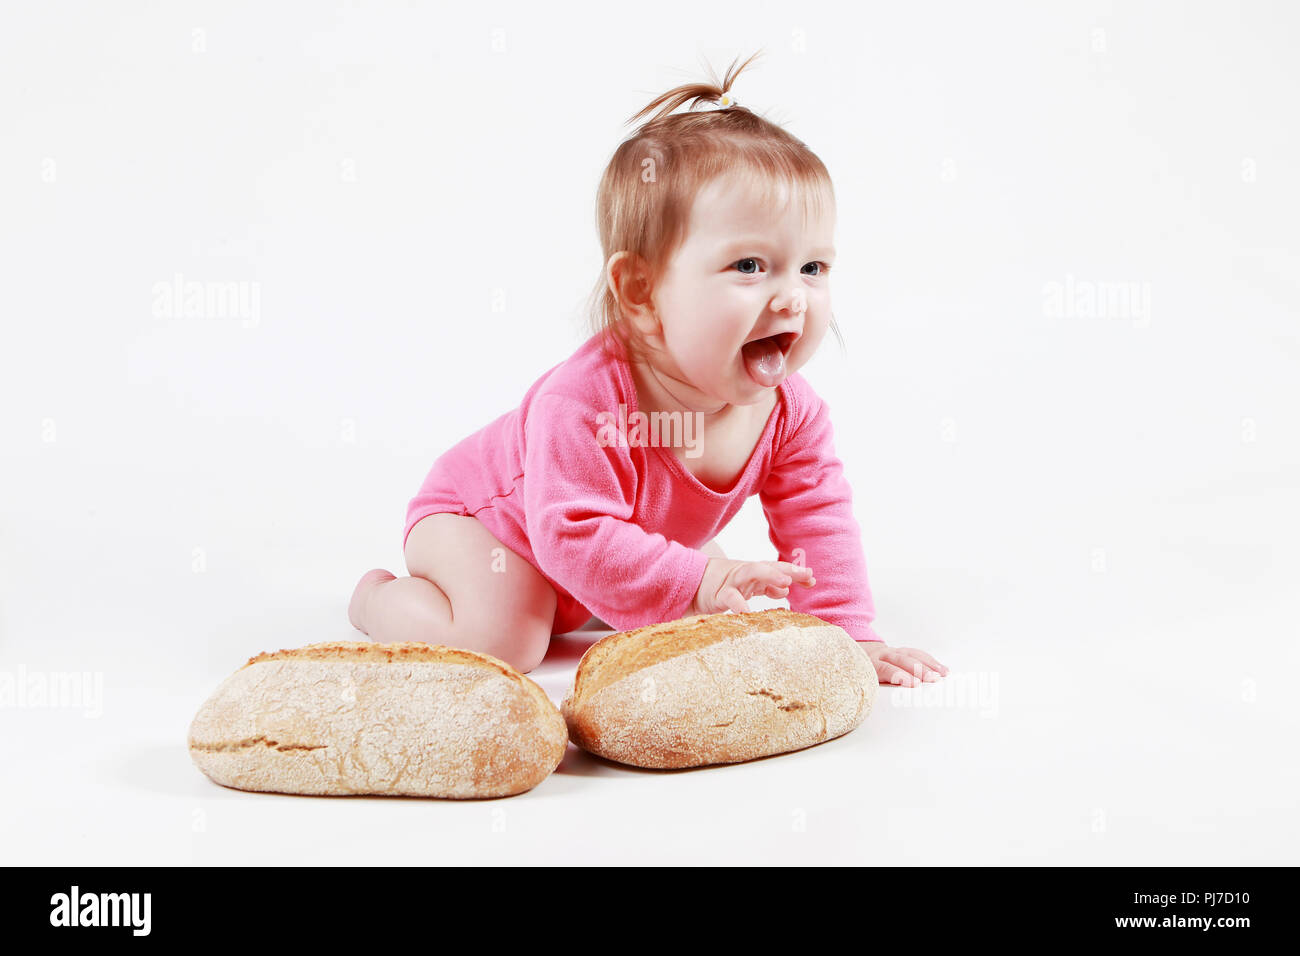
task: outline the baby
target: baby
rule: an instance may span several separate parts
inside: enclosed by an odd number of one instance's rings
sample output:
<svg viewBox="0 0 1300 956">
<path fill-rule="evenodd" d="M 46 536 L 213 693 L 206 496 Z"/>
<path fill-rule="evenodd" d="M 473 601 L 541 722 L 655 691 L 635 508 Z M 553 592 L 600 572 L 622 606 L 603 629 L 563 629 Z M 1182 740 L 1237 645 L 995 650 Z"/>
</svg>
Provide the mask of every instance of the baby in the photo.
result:
<svg viewBox="0 0 1300 956">
<path fill-rule="evenodd" d="M 376 568 L 360 578 L 348 608 L 352 624 L 376 642 L 425 641 L 489 653 L 527 673 L 542 661 L 552 636 L 575 629 L 594 616 L 621 631 L 693 614 L 750 610 L 745 599 L 763 594 L 844 628 L 870 656 L 882 682 L 911 686 L 948 672 L 923 650 L 890 647 L 871 629 L 875 613 L 848 483 L 833 448 L 828 406 L 797 371 L 814 355 L 832 321 L 828 273 L 833 262 L 834 198 L 828 171 L 802 142 L 733 101 L 728 92 L 738 71 L 734 63 L 722 83 L 683 85 L 656 98 L 628 122 L 664 107 L 617 148 L 602 177 L 596 206 L 605 267 L 593 293 L 593 333 L 581 347 L 534 382 L 518 406 L 441 454 L 407 508 L 404 544 L 407 578 Z M 758 493 L 780 561 L 730 561 L 712 540 L 753 494 Z M 712 100 L 722 108 L 673 113 L 687 101 Z"/>
</svg>

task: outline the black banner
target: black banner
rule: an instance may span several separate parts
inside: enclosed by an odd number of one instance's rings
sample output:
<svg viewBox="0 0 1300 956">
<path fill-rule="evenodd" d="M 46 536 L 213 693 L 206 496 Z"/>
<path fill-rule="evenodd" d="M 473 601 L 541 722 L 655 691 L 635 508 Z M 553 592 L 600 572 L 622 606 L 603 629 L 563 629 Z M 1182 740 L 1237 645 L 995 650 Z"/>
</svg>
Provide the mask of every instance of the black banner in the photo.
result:
<svg viewBox="0 0 1300 956">
<path fill-rule="evenodd" d="M 316 941 L 337 944 L 353 937 L 374 942 L 376 932 L 419 932 L 421 925 L 447 932 L 456 917 L 487 918 L 492 927 L 504 913 L 515 928 L 535 914 L 539 930 L 562 918 L 579 927 L 623 928 L 661 938 L 725 926 L 727 936 L 760 937 L 787 924 L 802 934 L 853 934 L 928 943 L 939 941 L 1134 939 L 1144 944 L 1204 939 L 1223 947 L 1246 941 L 1253 932 L 1285 930 L 1282 911 L 1295 868 L 978 868 L 773 867 L 732 869 L 722 878 L 710 867 L 617 867 L 618 872 L 601 878 L 578 871 L 523 879 L 426 868 L 71 868 L 9 867 L 0 911 L 8 934 L 76 935 L 79 943 L 168 941 L 236 944 Z"/>
</svg>

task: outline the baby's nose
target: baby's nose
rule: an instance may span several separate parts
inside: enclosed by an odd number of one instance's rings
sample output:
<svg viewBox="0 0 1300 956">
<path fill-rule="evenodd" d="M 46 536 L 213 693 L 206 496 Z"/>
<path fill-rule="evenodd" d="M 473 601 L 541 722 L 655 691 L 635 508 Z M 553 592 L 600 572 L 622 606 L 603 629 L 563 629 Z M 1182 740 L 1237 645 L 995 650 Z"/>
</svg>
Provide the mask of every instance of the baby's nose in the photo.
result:
<svg viewBox="0 0 1300 956">
<path fill-rule="evenodd" d="M 792 311 L 797 314 L 806 311 L 806 299 L 804 289 L 796 287 L 790 294 Z"/>
</svg>

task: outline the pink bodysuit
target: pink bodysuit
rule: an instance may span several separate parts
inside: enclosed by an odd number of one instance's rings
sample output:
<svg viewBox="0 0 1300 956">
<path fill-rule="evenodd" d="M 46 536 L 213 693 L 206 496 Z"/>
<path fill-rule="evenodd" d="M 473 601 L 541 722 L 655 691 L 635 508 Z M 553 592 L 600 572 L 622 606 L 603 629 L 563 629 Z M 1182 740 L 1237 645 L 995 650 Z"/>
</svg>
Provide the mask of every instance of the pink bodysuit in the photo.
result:
<svg viewBox="0 0 1300 956">
<path fill-rule="evenodd" d="M 655 432 L 640 436 L 632 428 L 638 399 L 624 349 L 616 344 L 617 360 L 603 351 L 597 333 L 566 360 L 550 368 L 526 392 L 519 407 L 504 414 L 439 456 L 407 509 L 403 547 L 413 525 L 432 513 L 475 515 L 500 542 L 533 565 L 554 588 L 558 598 L 553 635 L 579 628 L 594 614 L 617 631 L 680 618 L 688 613 L 710 557 L 698 550 L 724 528 L 750 496 L 758 494 L 779 559 L 809 567 L 817 580 L 812 589 L 793 582 L 787 595 L 790 607 L 840 626 L 857 641 L 880 641 L 871 626 L 875 616 L 858 526 L 851 508 L 851 490 L 834 450 L 828 407 L 799 373 L 789 374 L 778 386 L 778 400 L 744 471 L 727 493 L 712 490 L 694 477 Z"/>
</svg>

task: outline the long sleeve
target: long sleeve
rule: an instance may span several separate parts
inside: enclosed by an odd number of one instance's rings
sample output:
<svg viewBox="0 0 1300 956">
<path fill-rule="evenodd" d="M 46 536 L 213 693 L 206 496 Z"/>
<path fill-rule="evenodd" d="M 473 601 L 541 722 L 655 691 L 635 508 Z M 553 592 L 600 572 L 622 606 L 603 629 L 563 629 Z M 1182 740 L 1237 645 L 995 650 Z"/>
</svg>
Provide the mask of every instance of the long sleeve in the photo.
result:
<svg viewBox="0 0 1300 956">
<path fill-rule="evenodd" d="M 624 630 L 683 617 L 691 605 L 709 559 L 707 555 L 630 521 L 637 499 L 638 479 L 628 447 L 598 442 L 594 411 L 566 395 L 548 394 L 537 398 L 525 423 L 524 502 L 529 542 L 541 570 L 614 629 Z"/>
<path fill-rule="evenodd" d="M 871 628 L 875 615 L 859 527 L 852 512 L 851 490 L 833 446 L 833 433 L 827 404 L 809 388 L 801 393 L 811 405 L 802 412 L 777 455 L 759 495 L 769 526 L 769 536 L 781 560 L 804 565 L 811 569 L 817 582 L 811 589 L 796 583 L 789 588 L 788 601 L 792 610 L 810 614 L 843 628 L 855 641 L 883 641 Z"/>
</svg>

